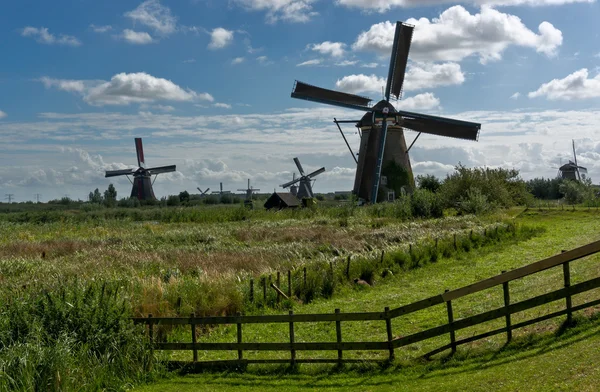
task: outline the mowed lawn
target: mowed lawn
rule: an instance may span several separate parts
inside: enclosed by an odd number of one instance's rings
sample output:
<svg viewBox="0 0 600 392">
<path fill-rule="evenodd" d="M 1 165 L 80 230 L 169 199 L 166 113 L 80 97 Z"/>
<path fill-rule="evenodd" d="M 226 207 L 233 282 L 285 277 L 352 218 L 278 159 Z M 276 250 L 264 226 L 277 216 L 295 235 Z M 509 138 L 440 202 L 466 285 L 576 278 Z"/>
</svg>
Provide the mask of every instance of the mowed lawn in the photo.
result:
<svg viewBox="0 0 600 392">
<path fill-rule="evenodd" d="M 136 389 L 140 391 L 172 391 L 287 390 L 430 391 L 467 390 L 547 391 L 560 390 L 597 391 L 600 387 L 600 318 L 594 315 L 599 309 L 589 309 L 577 315 L 578 325 L 561 333 L 557 332 L 564 317 L 514 331 L 514 341 L 505 347 L 505 336 L 497 336 L 460 347 L 453 359 L 441 354 L 429 361 L 418 359 L 424 353 L 449 341 L 446 336 L 396 350 L 397 360 L 387 368 L 372 365 L 348 366 L 341 370 L 321 365 L 301 365 L 293 371 L 285 367 L 251 366 L 243 373 L 206 373 L 198 375 L 176 376 Z M 566 211 L 540 212 L 536 210 L 521 214 L 515 219 L 521 223 L 546 227 L 546 233 L 525 242 L 473 251 L 401 274 L 367 290 L 346 290 L 328 300 L 321 300 L 306 306 L 295 305 L 295 313 L 332 312 L 335 307 L 345 311 L 367 311 L 382 310 L 385 306 L 396 307 L 497 274 L 593 241 L 600 239 L 600 215 L 595 211 Z M 560 288 L 562 283 L 562 269 L 557 268 L 511 283 L 511 300 L 518 301 Z M 502 288 L 458 299 L 455 308 L 456 319 L 500 306 L 502 302 Z M 402 335 L 444 323 L 444 311 L 435 307 L 394 321 L 394 335 Z M 600 276 L 600 255 L 572 262 L 572 284 Z M 258 326 L 250 335 L 257 341 L 284 341 L 286 334 L 265 326 Z M 344 340 L 368 340 L 377 327 L 357 325 L 344 329 Z M 564 301 L 557 302 L 515 316 L 514 323 L 564 307 Z M 503 321 L 499 320 L 457 332 L 458 339 L 498 327 Z M 225 328 L 212 336 L 203 337 L 202 341 L 235 341 L 234 328 Z M 331 332 L 317 328 L 306 334 L 308 339 L 331 341 Z M 573 297 L 574 305 L 600 297 L 600 289 Z M 363 353 L 367 359 L 385 358 L 385 353 Z"/>
</svg>

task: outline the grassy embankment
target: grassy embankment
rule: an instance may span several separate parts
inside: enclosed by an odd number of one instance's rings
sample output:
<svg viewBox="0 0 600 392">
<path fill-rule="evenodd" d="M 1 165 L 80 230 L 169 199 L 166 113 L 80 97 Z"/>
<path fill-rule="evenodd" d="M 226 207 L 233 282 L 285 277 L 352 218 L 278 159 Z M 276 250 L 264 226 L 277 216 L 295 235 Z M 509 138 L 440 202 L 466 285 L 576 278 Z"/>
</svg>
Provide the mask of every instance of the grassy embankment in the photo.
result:
<svg viewBox="0 0 600 392">
<path fill-rule="evenodd" d="M 141 391 L 196 390 L 200 387 L 212 390 L 304 390 L 308 389 L 345 390 L 349 389 L 372 390 L 596 390 L 600 377 L 597 364 L 600 359 L 600 320 L 597 315 L 598 309 L 590 309 L 577 316 L 579 325 L 561 334 L 560 329 L 563 318 L 540 323 L 514 332 L 514 342 L 504 347 L 505 336 L 497 336 L 460 347 L 453 359 L 440 355 L 428 363 L 414 358 L 447 342 L 447 337 L 442 337 L 397 350 L 395 363 L 384 369 L 371 365 L 349 366 L 339 373 L 330 366 L 304 365 L 293 371 L 284 367 L 251 366 L 246 373 L 213 373 L 175 378 L 142 388 Z M 439 293 L 446 288 L 455 288 L 569 249 L 600 239 L 600 215 L 593 211 L 557 211 L 547 212 L 529 211 L 517 218 L 518 222 L 546 228 L 546 232 L 526 242 L 477 250 L 406 272 L 368 290 L 351 289 L 329 300 L 319 300 L 307 305 L 295 306 L 296 313 L 332 312 L 335 307 L 345 311 L 364 311 L 381 310 L 385 306 L 397 306 Z M 557 268 L 511 283 L 511 301 L 517 301 L 560 288 L 562 283 L 562 270 Z M 455 302 L 455 319 L 502 306 L 501 287 L 463 298 Z M 443 308 L 434 308 L 395 320 L 393 325 L 394 335 L 402 335 L 444 323 L 446 315 Z M 385 340 L 385 330 L 382 323 L 358 323 L 343 330 L 345 340 Z M 330 325 L 298 325 L 296 329 L 296 341 L 334 341 L 335 329 Z M 600 255 L 572 262 L 572 284 L 600 275 Z M 285 341 L 287 334 L 286 328 L 257 326 L 244 329 L 245 341 Z M 564 301 L 559 301 L 514 316 L 513 323 L 564 307 Z M 504 320 L 498 320 L 457 332 L 458 339 L 500 326 Z M 235 341 L 234 328 L 221 328 L 203 341 Z M 600 289 L 573 297 L 574 305 L 600 296 Z M 361 358 L 382 358 L 386 353 L 363 353 Z M 275 354 L 253 354 L 253 357 L 287 357 L 285 353 Z M 319 353 L 299 353 L 298 358 L 309 356 L 314 357 Z M 217 354 L 217 358 L 230 358 L 225 354 Z M 205 360 L 208 353 L 200 353 Z"/>
</svg>

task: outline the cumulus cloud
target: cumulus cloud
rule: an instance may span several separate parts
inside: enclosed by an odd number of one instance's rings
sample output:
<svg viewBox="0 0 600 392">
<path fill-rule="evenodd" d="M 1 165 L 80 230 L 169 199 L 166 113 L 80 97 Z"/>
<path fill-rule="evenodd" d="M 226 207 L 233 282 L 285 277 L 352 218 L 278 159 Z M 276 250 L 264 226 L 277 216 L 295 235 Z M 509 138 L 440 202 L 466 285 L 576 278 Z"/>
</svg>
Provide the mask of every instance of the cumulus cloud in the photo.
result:
<svg viewBox="0 0 600 392">
<path fill-rule="evenodd" d="M 208 93 L 197 93 L 191 90 L 186 90 L 169 80 L 155 77 L 146 73 L 120 73 L 112 77 L 110 81 L 90 81 L 55 79 L 44 77 L 39 80 L 48 88 L 54 87 L 60 90 L 79 93 L 88 104 L 96 106 L 111 105 L 128 105 L 132 103 L 146 103 L 159 100 L 174 101 L 184 101 L 203 100 L 212 102 L 214 98 Z"/>
<path fill-rule="evenodd" d="M 321 59 L 312 59 L 314 60 L 309 60 L 298 64 L 295 66 L 314 66 L 319 65 L 321 64 L 323 60 Z"/>
<path fill-rule="evenodd" d="M 412 91 L 451 85 L 460 85 L 466 80 L 459 64 L 455 63 L 431 64 L 433 63 L 413 63 L 408 68 L 403 89 L 405 91 Z M 381 91 L 382 86 L 386 85 L 386 78 L 379 77 L 373 74 L 369 75 L 359 74 L 346 76 L 336 81 L 336 88 L 343 91 L 351 93 L 363 93 L 368 92 L 377 93 Z"/>
<path fill-rule="evenodd" d="M 21 30 L 21 35 L 25 37 L 32 37 L 38 42 L 43 44 L 52 45 L 80 46 L 81 42 L 77 38 L 73 36 L 62 34 L 55 36 L 49 32 L 48 28 L 44 27 L 37 28 L 35 27 L 27 26 Z"/>
<path fill-rule="evenodd" d="M 125 13 L 125 16 L 131 19 L 134 23 L 138 23 L 154 30 L 157 34 L 166 35 L 172 34 L 176 31 L 177 23 L 177 19 L 172 15 L 169 7 L 164 6 L 157 0 L 147 0 L 142 3 L 135 9 Z"/>
<path fill-rule="evenodd" d="M 542 84 L 537 90 L 529 93 L 528 96 L 530 98 L 545 97 L 550 100 L 580 100 L 600 97 L 600 73 L 590 79 L 588 70 L 584 68 L 573 73 L 562 79 L 554 79 L 547 83 Z"/>
<path fill-rule="evenodd" d="M 7 115 L 4 111 L 0 110 L 0 119 L 7 117 Z"/>
<path fill-rule="evenodd" d="M 519 17 L 501 12 L 484 6 L 478 14 L 472 14 L 461 6 L 454 6 L 442 12 L 438 18 L 407 19 L 407 23 L 415 25 L 410 54 L 411 59 L 430 61 L 459 61 L 469 56 L 475 55 L 479 57 L 481 63 L 500 59 L 505 49 L 511 45 L 533 48 L 538 52 L 550 56 L 554 55 L 563 41 L 562 32 L 548 22 L 542 22 L 538 27 L 538 34 L 526 27 Z M 387 21 L 373 25 L 359 35 L 352 48 L 358 51 L 371 51 L 384 55 L 390 55 L 394 36 L 395 24 Z"/>
<path fill-rule="evenodd" d="M 318 52 L 324 55 L 329 55 L 337 58 L 342 57 L 345 53 L 345 49 L 346 44 L 339 42 L 334 42 L 326 41 L 319 44 L 314 44 L 311 46 L 311 50 Z"/>
<path fill-rule="evenodd" d="M 97 33 L 105 33 L 112 30 L 112 26 L 110 25 L 97 26 L 93 24 L 91 24 L 90 27 L 91 30 Z"/>
<path fill-rule="evenodd" d="M 236 57 L 238 58 L 234 58 L 231 62 L 232 65 L 235 65 L 243 63 L 245 60 L 245 58 L 243 57 Z"/>
<path fill-rule="evenodd" d="M 154 42 L 151 36 L 146 32 L 138 32 L 128 29 L 124 29 L 122 35 L 123 39 L 128 42 L 134 44 L 138 44 L 142 45 L 147 44 Z"/>
<path fill-rule="evenodd" d="M 421 6 L 423 5 L 423 0 L 336 0 L 336 4 L 354 8 L 358 8 L 366 10 L 375 10 L 381 12 L 388 11 L 393 8 L 407 8 Z M 578 3 L 593 3 L 595 0 L 471 0 L 466 1 L 474 5 L 518 6 L 520 5 L 531 6 L 556 5 Z M 426 5 L 438 5 L 452 3 L 456 3 L 456 0 L 429 0 Z"/>
<path fill-rule="evenodd" d="M 394 104 L 395 107 L 400 110 L 414 111 L 417 110 L 421 111 L 434 109 L 440 107 L 440 100 L 432 93 L 424 93 L 403 99 Z"/>
<path fill-rule="evenodd" d="M 267 13 L 266 18 L 269 23 L 274 23 L 280 20 L 288 22 L 302 23 L 307 22 L 319 13 L 314 11 L 312 5 L 317 0 L 234 0 L 235 3 L 251 11 L 262 11 Z"/>
<path fill-rule="evenodd" d="M 211 34 L 211 40 L 208 46 L 209 49 L 221 49 L 227 46 L 232 43 L 234 36 L 234 32 L 220 27 L 212 30 Z"/>
</svg>

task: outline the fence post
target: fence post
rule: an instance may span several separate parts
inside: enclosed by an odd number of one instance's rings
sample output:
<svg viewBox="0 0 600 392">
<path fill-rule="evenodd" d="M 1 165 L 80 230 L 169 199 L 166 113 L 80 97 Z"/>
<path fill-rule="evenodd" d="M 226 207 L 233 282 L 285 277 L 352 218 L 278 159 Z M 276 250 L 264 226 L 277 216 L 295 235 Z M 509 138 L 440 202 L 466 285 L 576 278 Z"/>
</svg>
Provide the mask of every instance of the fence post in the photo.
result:
<svg viewBox="0 0 600 392">
<path fill-rule="evenodd" d="M 448 319 L 448 324 L 449 324 L 451 328 L 450 333 L 450 338 L 452 354 L 456 352 L 456 343 L 455 332 L 453 328 L 453 322 L 454 322 L 452 305 L 451 301 L 447 301 L 446 303 L 447 307 Z M 449 289 L 446 289 L 445 292 L 449 292 Z"/>
<path fill-rule="evenodd" d="M 346 274 L 347 279 L 350 279 L 350 268 L 351 256 L 349 255 L 347 259 Z"/>
<path fill-rule="evenodd" d="M 571 309 L 572 305 L 572 300 L 571 296 L 569 292 L 570 288 L 570 273 L 569 262 L 563 263 L 564 286 L 567 290 L 567 295 L 565 298 L 566 302 L 567 314 L 567 323 L 569 326 L 572 322 L 572 313 Z M 561 252 L 564 253 L 565 251 Z"/>
<path fill-rule="evenodd" d="M 254 301 L 254 281 L 252 277 L 250 280 L 250 302 L 253 303 Z"/>
<path fill-rule="evenodd" d="M 281 275 L 279 271 L 277 273 L 277 287 L 280 288 L 281 288 Z M 277 294 L 277 302 L 279 303 L 281 299 L 281 296 L 278 291 Z"/>
<path fill-rule="evenodd" d="M 380 262 L 380 265 L 383 265 L 385 252 L 386 251 L 382 250 Z"/>
<path fill-rule="evenodd" d="M 305 266 L 303 269 L 303 291 L 307 290 L 306 289 L 307 283 L 307 270 Z"/>
<path fill-rule="evenodd" d="M 338 346 L 338 365 L 340 366 L 342 365 L 343 355 L 343 351 L 341 348 L 342 339 L 341 328 L 341 321 L 339 317 L 340 311 L 340 309 L 335 309 L 336 319 L 336 335 Z"/>
<path fill-rule="evenodd" d="M 454 242 L 454 249 L 457 250 L 457 237 L 455 232 L 453 236 Z"/>
<path fill-rule="evenodd" d="M 237 343 L 240 344 L 242 343 L 242 332 L 241 313 L 237 311 L 236 315 L 238 319 L 237 320 Z M 238 360 L 241 361 L 243 360 L 243 351 L 242 349 L 238 349 Z"/>
<path fill-rule="evenodd" d="M 391 319 L 389 311 L 389 307 L 385 307 L 384 311 L 385 311 L 386 330 L 387 334 L 389 353 L 389 361 L 393 361 L 395 357 L 393 344 L 392 340 L 393 340 L 392 330 Z"/>
<path fill-rule="evenodd" d="M 150 344 L 150 358 L 149 362 L 148 367 L 151 371 L 152 367 L 152 363 L 154 358 L 153 351 L 154 353 L 154 332 L 153 325 L 152 314 L 148 314 L 148 329 Z"/>
<path fill-rule="evenodd" d="M 196 325 L 193 320 L 195 317 L 195 313 L 191 313 L 190 317 L 191 331 L 192 335 L 193 353 L 193 362 L 197 362 L 198 360 L 197 348 L 196 346 L 197 340 L 196 329 Z"/>
<path fill-rule="evenodd" d="M 510 342 L 512 339 L 511 316 L 509 312 L 510 299 L 509 286 L 509 282 L 504 282 L 503 284 L 504 302 L 506 313 L 505 317 L 506 323 L 507 342 Z M 506 271 L 502 271 L 502 274 L 506 273 Z"/>
<path fill-rule="evenodd" d="M 292 296 L 292 285 L 291 270 L 289 270 L 287 271 L 288 289 L 288 297 L 291 298 Z"/>
<path fill-rule="evenodd" d="M 293 309 L 289 311 L 290 319 L 289 323 L 290 341 L 291 361 L 291 366 L 294 366 L 296 361 L 296 353 L 294 348 L 294 342 L 295 338 L 294 333 L 293 312 Z"/>
<path fill-rule="evenodd" d="M 265 275 L 262 279 L 263 291 L 263 295 L 264 301 L 266 304 L 267 298 L 267 279 Z"/>
</svg>

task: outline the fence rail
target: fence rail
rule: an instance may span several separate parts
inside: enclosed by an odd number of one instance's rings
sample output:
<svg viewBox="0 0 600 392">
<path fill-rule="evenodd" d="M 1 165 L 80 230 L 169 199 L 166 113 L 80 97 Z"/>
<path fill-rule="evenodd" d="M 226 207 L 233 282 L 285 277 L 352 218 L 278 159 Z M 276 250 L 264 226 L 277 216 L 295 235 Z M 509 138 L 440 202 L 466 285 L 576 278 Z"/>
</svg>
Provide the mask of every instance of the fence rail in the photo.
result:
<svg viewBox="0 0 600 392">
<path fill-rule="evenodd" d="M 188 350 L 193 352 L 193 363 L 197 362 L 197 350 L 214 350 L 237 351 L 238 360 L 217 362 L 248 363 L 310 363 L 353 362 L 343 358 L 343 351 L 372 350 L 389 351 L 388 359 L 393 361 L 395 349 L 449 333 L 450 343 L 430 352 L 425 356 L 431 356 L 449 349 L 456 351 L 456 346 L 506 332 L 508 342 L 512 337 L 512 330 L 563 315 L 570 321 L 573 312 L 600 304 L 600 298 L 577 306 L 572 306 L 571 296 L 600 287 L 600 276 L 574 285 L 570 284 L 570 262 L 595 254 L 600 252 L 600 240 L 586 245 L 472 284 L 393 309 L 385 308 L 384 312 L 341 313 L 339 309 L 330 314 L 295 314 L 291 311 L 286 315 L 232 316 L 194 317 L 193 313 L 190 317 L 143 317 L 133 318 L 134 322 L 147 324 L 154 350 Z M 510 303 L 509 282 L 563 265 L 564 287 L 557 290 L 515 303 Z M 445 303 L 449 323 L 405 336 L 394 339 L 391 321 L 396 318 Z M 452 301 L 499 285 L 503 286 L 504 306 L 472 316 L 455 320 L 453 314 Z M 342 342 L 341 323 L 348 321 L 385 321 L 387 340 L 383 342 Z M 289 323 L 289 342 L 243 342 L 243 324 L 266 324 L 269 323 Z M 295 342 L 295 324 L 307 322 L 336 322 L 336 342 Z M 235 324 L 237 328 L 237 342 L 215 343 L 196 342 L 196 325 L 218 325 L 220 324 Z M 172 343 L 154 342 L 154 325 L 190 325 L 192 330 L 192 342 Z M 511 315 L 561 299 L 565 299 L 565 309 L 512 325 Z M 497 329 L 464 339 L 456 340 L 456 331 L 499 318 L 505 318 L 505 326 Z M 290 359 L 280 359 L 248 360 L 243 358 L 244 351 L 286 351 L 290 353 Z M 338 359 L 296 359 L 296 351 L 338 351 Z M 216 361 L 198 362 L 208 364 Z"/>
</svg>

